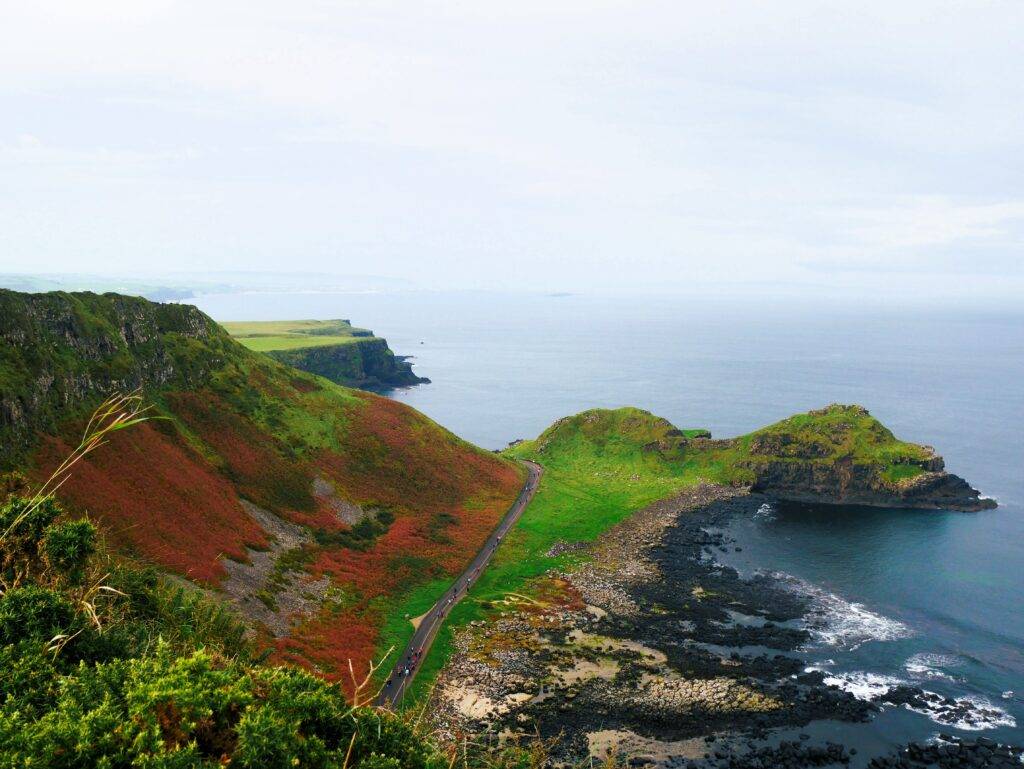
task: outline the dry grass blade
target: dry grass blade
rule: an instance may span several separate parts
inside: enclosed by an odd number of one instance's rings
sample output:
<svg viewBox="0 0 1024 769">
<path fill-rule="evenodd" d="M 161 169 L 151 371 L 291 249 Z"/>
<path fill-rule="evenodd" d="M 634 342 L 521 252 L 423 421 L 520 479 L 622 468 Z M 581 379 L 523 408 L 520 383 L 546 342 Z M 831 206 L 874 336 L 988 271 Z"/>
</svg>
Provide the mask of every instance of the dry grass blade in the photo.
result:
<svg viewBox="0 0 1024 769">
<path fill-rule="evenodd" d="M 368 705 L 374 701 L 380 693 L 379 689 L 374 692 L 370 689 L 374 675 L 394 649 L 393 645 L 384 654 L 378 662 L 370 662 L 367 674 L 362 681 L 357 680 L 352 661 L 348 659 L 348 665 L 353 687 L 353 694 L 352 705 L 353 709 Z"/>
<path fill-rule="evenodd" d="M 126 594 L 112 587 L 101 583 L 111 575 L 107 574 L 102 577 L 86 590 L 80 600 L 80 605 L 93 623 L 100 632 L 103 628 L 100 618 L 100 613 L 97 608 L 97 599 L 106 596 L 125 596 Z"/>
<path fill-rule="evenodd" d="M 351 756 L 358 731 L 354 731 L 351 738 L 342 767 L 342 769 L 347 769 Z"/>
</svg>

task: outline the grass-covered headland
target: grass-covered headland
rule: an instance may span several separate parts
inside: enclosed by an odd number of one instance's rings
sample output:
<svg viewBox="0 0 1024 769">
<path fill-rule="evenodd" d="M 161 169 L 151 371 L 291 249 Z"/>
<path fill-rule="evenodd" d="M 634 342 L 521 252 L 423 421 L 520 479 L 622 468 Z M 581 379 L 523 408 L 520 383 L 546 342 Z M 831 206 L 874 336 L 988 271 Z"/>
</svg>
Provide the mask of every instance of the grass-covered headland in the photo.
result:
<svg viewBox="0 0 1024 769">
<path fill-rule="evenodd" d="M 372 390 L 381 390 L 424 383 L 430 381 L 414 374 L 410 363 L 391 351 L 386 340 L 375 336 L 372 331 L 352 326 L 347 319 L 329 320 L 259 321 L 226 322 L 222 325 L 234 338 L 249 349 L 264 353 L 285 364 L 324 377 L 342 385 Z"/>
<path fill-rule="evenodd" d="M 352 326 L 350 321 L 342 319 L 328 320 L 258 321 L 246 321 L 226 322 L 222 324 L 231 336 L 250 349 L 260 352 L 349 343 L 361 339 L 373 337 L 373 331 Z"/>
</svg>

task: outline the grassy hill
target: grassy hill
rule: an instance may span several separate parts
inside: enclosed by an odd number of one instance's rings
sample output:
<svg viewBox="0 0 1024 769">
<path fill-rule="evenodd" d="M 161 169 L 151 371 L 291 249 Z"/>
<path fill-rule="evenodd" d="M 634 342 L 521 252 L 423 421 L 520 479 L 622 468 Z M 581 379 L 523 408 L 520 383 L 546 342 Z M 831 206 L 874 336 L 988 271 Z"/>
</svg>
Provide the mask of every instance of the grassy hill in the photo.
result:
<svg viewBox="0 0 1024 769">
<path fill-rule="evenodd" d="M 34 479 L 44 476 L 76 443 L 87 412 L 109 392 L 140 389 L 160 418 L 123 432 L 80 464 L 59 495 L 70 511 L 89 513 L 117 551 L 183 576 L 235 601 L 261 629 L 276 658 L 294 661 L 333 677 L 345 675 L 350 656 L 364 669 L 381 644 L 380 632 L 409 589 L 454 575 L 469 559 L 517 495 L 524 473 L 515 463 L 467 444 L 419 413 L 395 401 L 343 387 L 286 366 L 241 345 L 196 308 L 107 294 L 23 294 L 1 291 L 0 308 L 0 467 L 25 469 Z"/>
</svg>

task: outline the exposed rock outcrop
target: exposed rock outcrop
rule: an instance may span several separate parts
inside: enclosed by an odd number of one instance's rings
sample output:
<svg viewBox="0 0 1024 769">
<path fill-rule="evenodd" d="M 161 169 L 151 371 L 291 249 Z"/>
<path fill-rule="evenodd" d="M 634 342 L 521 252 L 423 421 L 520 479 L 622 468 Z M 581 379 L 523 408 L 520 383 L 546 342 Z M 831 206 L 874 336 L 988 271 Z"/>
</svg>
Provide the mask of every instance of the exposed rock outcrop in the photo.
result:
<svg viewBox="0 0 1024 769">
<path fill-rule="evenodd" d="M 798 502 L 973 511 L 995 508 L 996 500 L 984 497 L 961 477 L 942 471 L 927 471 L 903 481 L 889 484 L 880 477 L 877 466 L 845 460 L 825 462 L 796 462 L 784 460 L 746 463 L 757 475 L 752 490 L 780 499 Z"/>
<path fill-rule="evenodd" d="M 0 467 L 6 465 L 29 444 L 36 429 L 52 429 L 58 421 L 81 404 L 116 391 L 125 392 L 176 383 L 184 387 L 200 386 L 207 380 L 217 360 L 209 357 L 189 357 L 187 351 L 191 340 L 201 340 L 208 349 L 233 342 L 207 315 L 190 305 L 153 303 L 141 298 L 113 294 L 65 293 L 24 294 L 0 289 L 0 368 L 6 373 L 0 382 Z"/>
<path fill-rule="evenodd" d="M 745 440 L 746 454 L 735 463 L 753 474 L 752 490 L 792 501 L 973 511 L 995 507 L 996 501 L 983 497 L 962 478 L 946 472 L 944 460 L 931 447 L 900 441 L 862 406 L 833 404 L 827 407 L 791 418 L 753 434 Z M 737 446 L 744 446 L 744 439 L 737 439 Z"/>
<path fill-rule="evenodd" d="M 299 369 L 321 376 L 345 386 L 374 390 L 382 390 L 397 387 L 404 387 L 422 383 L 429 383 L 429 379 L 417 376 L 405 356 L 397 356 L 390 349 L 385 338 L 369 337 L 341 344 L 268 351 L 268 355 L 281 362 Z"/>
</svg>

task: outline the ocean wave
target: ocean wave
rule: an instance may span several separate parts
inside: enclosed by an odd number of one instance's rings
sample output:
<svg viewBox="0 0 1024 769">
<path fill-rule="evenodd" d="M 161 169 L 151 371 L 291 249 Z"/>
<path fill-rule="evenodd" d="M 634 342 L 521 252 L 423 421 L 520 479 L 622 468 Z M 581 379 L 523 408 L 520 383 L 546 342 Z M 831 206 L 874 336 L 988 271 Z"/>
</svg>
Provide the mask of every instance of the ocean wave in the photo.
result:
<svg viewBox="0 0 1024 769">
<path fill-rule="evenodd" d="M 825 684 L 835 686 L 851 694 L 858 699 L 869 701 L 875 700 L 890 692 L 894 688 L 905 683 L 901 679 L 891 676 L 868 672 L 837 672 L 826 674 L 823 679 Z M 809 667 L 809 671 L 818 670 L 814 667 Z"/>
<path fill-rule="evenodd" d="M 914 679 L 942 679 L 954 681 L 959 679 L 947 671 L 948 668 L 956 667 L 961 663 L 961 659 L 953 655 L 948 655 L 929 653 L 919 653 L 912 656 L 905 661 L 903 667 Z"/>
<path fill-rule="evenodd" d="M 966 731 L 979 731 L 1002 727 L 1015 728 L 1017 724 L 1013 716 L 984 698 L 975 696 L 967 696 L 953 700 L 925 690 L 924 695 L 925 702 L 921 706 L 904 705 L 907 709 L 927 716 L 935 723 Z"/>
<path fill-rule="evenodd" d="M 774 507 L 769 503 L 762 503 L 752 517 L 756 520 L 766 522 L 771 522 L 776 520 L 776 512 Z"/>
<path fill-rule="evenodd" d="M 870 641 L 889 641 L 908 637 L 913 634 L 908 627 L 899 621 L 871 611 L 862 604 L 848 601 L 837 595 L 791 575 L 775 571 L 771 576 L 793 591 L 809 599 L 810 607 L 804 619 L 805 626 L 816 643 L 851 651 Z"/>
<path fill-rule="evenodd" d="M 920 696 L 911 704 L 903 704 L 906 709 L 924 715 L 937 724 L 962 730 L 978 731 L 1003 727 L 1016 728 L 1016 721 L 1011 714 L 982 697 L 974 696 L 951 698 L 926 690 L 920 690 Z M 862 671 L 847 672 L 830 672 L 825 674 L 823 680 L 825 684 L 835 686 L 861 700 L 885 704 L 885 696 L 898 687 L 908 685 L 908 682 L 894 676 Z M 811 666 L 806 670 L 825 672 L 819 667 Z"/>
</svg>

